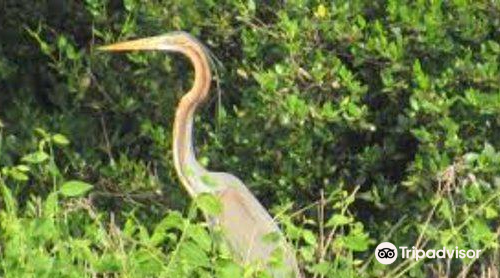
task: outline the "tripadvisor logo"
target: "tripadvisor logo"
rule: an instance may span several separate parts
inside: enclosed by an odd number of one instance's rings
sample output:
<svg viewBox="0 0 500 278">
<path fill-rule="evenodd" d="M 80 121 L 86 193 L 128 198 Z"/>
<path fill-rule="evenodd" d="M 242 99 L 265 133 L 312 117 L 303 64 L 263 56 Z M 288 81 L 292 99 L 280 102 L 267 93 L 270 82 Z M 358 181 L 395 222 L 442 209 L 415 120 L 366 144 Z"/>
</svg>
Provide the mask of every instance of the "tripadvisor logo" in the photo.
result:
<svg viewBox="0 0 500 278">
<path fill-rule="evenodd" d="M 444 247 L 438 250 L 432 249 L 426 251 L 415 247 L 409 248 L 405 246 L 400 246 L 399 250 L 401 253 L 401 258 L 406 259 L 414 259 L 416 262 L 420 259 L 424 259 L 429 258 L 433 259 L 438 258 L 458 258 L 462 259 L 467 258 L 479 258 L 480 250 L 467 250 L 459 249 L 456 247 L 453 249 L 448 249 Z M 398 248 L 389 242 L 383 242 L 378 245 L 375 250 L 375 256 L 378 261 L 382 264 L 388 265 L 393 263 L 397 259 L 398 255 Z"/>
<path fill-rule="evenodd" d="M 397 258 L 397 250 L 396 246 L 389 242 L 384 242 L 379 244 L 375 250 L 375 256 L 378 261 L 382 264 L 389 265 L 387 264 L 392 264 Z"/>
</svg>

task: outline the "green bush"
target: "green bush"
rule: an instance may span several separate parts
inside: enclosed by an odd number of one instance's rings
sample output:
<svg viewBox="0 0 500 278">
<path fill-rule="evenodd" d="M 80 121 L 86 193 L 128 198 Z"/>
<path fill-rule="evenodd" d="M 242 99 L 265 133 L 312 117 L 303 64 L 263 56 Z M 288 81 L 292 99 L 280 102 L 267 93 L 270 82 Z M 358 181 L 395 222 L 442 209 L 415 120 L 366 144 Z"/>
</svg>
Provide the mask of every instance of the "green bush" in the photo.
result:
<svg viewBox="0 0 500 278">
<path fill-rule="evenodd" d="M 180 56 L 157 53 L 102 54 L 95 50 L 98 45 L 182 29 L 201 39 L 220 61 L 210 101 L 200 110 L 196 119 L 196 146 L 200 160 L 210 169 L 230 172 L 240 177 L 279 220 L 285 232 L 296 247 L 301 267 L 307 277 L 478 277 L 499 272 L 500 148 L 500 1 L 303 1 L 168 1 L 19 1 L 5 0 L 0 17 L 0 159 L 2 195 L 0 202 L 0 275 L 7 277 L 155 277 L 163 275 L 182 277 L 266 277 L 251 266 L 238 266 L 196 215 L 176 177 L 171 157 L 171 129 L 177 101 L 191 87 L 192 71 L 188 61 Z M 377 242 L 392 241 L 396 246 L 453 247 L 483 250 L 479 259 L 400 261 L 390 266 L 379 265 L 372 254 Z M 188 237 L 186 223 L 205 239 L 202 243 Z M 152 243 L 157 226 L 162 235 L 158 242 Z M 177 251 L 183 243 L 192 256 Z M 178 258 L 202 263 L 193 266 Z"/>
</svg>

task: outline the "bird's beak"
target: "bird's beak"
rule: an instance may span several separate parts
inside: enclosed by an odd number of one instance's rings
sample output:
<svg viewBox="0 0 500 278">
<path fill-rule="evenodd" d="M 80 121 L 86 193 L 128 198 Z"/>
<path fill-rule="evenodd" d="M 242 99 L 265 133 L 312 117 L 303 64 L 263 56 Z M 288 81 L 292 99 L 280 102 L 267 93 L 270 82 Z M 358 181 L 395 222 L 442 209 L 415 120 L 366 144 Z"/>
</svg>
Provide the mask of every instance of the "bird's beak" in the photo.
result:
<svg viewBox="0 0 500 278">
<path fill-rule="evenodd" d="M 150 50 L 175 50 L 176 46 L 175 40 L 170 39 L 168 36 L 154 36 L 156 37 L 151 37 L 122 42 L 117 43 L 99 47 L 96 49 L 103 51 L 109 51 L 114 52 L 127 51 Z"/>
</svg>

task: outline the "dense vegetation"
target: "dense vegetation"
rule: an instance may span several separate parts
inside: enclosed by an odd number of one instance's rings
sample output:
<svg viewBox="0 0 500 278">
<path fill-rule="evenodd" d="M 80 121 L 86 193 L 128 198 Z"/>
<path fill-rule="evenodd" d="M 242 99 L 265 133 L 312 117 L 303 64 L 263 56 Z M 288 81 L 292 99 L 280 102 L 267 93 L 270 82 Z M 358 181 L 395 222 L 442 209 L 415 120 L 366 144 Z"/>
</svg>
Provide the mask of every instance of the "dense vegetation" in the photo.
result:
<svg viewBox="0 0 500 278">
<path fill-rule="evenodd" d="M 496 0 L 408 1 L 317 1 L 297 0 L 281 1 L 227 0 L 139 1 L 135 0 L 35 1 L 2 0 L 0 9 L 0 277 L 268 277 L 256 266 L 241 266 L 231 257 L 216 231 L 208 230 L 197 208 L 215 214 L 218 204 L 208 197 L 192 202 L 179 185 L 171 159 L 171 126 L 177 101 L 191 86 L 192 70 L 184 57 L 159 53 L 105 54 L 95 51 L 96 46 L 125 39 L 159 34 L 182 29 L 200 38 L 219 60 L 212 97 L 195 119 L 198 157 L 210 169 L 230 172 L 240 177 L 272 212 L 295 247 L 305 277 L 498 277 L 500 270 L 500 2 Z M 376 244 L 387 240 L 398 246 L 418 246 L 425 249 L 445 247 L 484 250 L 478 259 L 399 260 L 387 267 L 378 263 L 372 254 Z"/>
</svg>

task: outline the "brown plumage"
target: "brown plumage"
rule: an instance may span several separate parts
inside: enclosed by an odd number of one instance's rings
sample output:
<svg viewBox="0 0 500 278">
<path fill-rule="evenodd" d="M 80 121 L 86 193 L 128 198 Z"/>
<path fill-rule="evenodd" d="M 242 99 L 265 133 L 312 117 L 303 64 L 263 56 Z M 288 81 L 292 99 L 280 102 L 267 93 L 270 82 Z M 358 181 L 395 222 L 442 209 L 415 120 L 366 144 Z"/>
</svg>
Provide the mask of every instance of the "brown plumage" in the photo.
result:
<svg viewBox="0 0 500 278">
<path fill-rule="evenodd" d="M 223 212 L 219 215 L 209 217 L 209 224 L 221 226 L 226 239 L 235 255 L 244 263 L 260 263 L 276 277 L 300 277 L 296 260 L 293 250 L 286 241 L 275 222 L 256 198 L 238 178 L 228 173 L 211 172 L 204 168 L 196 159 L 192 140 L 194 114 L 198 106 L 207 98 L 210 87 L 211 79 L 210 61 L 205 48 L 198 40 L 184 32 L 172 32 L 164 35 L 114 44 L 99 49 L 109 51 L 160 50 L 181 53 L 188 57 L 194 68 L 194 84 L 187 94 L 183 96 L 177 108 L 174 124 L 173 135 L 173 151 L 175 168 L 181 182 L 184 187 L 193 198 L 203 193 L 211 193 L 217 196 L 223 205 Z M 284 265 L 277 267 L 271 267 L 268 263 L 271 256 L 275 250 L 281 250 L 284 255 Z M 263 237 L 270 234 L 278 235 L 278 240 L 274 241 L 264 240 Z"/>
</svg>

